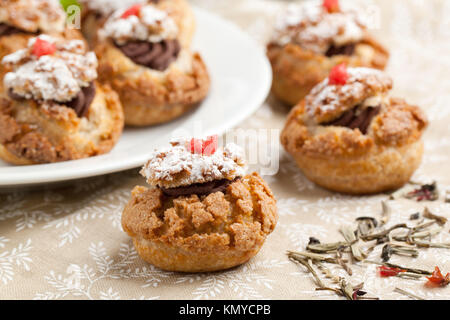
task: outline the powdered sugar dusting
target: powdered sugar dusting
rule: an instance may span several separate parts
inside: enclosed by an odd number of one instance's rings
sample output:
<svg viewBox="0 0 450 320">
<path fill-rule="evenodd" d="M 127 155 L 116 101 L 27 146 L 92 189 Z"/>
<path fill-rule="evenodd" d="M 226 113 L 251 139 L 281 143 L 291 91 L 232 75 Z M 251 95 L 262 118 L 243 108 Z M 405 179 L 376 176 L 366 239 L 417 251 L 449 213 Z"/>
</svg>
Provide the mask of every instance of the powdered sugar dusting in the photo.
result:
<svg viewBox="0 0 450 320">
<path fill-rule="evenodd" d="M 353 106 L 348 104 L 353 104 L 369 98 L 368 94 L 384 94 L 392 88 L 392 79 L 386 74 L 380 70 L 369 68 L 348 68 L 347 71 L 349 77 L 345 85 L 330 85 L 328 78 L 324 80 L 314 88 L 312 89 L 310 93 L 305 99 L 307 114 L 311 117 L 319 117 L 328 114 L 345 111 L 344 109 Z"/>
<path fill-rule="evenodd" d="M 61 32 L 64 30 L 66 15 L 58 0 L 2 0 L 0 3 L 0 23 L 4 23 L 29 32 L 35 32 L 39 31 L 44 32 Z"/>
<path fill-rule="evenodd" d="M 122 9 L 115 12 L 108 20 L 103 28 L 99 32 L 100 37 L 104 39 L 109 37 L 113 39 L 119 44 L 123 44 L 130 40 L 136 40 L 152 42 L 159 42 L 165 39 L 175 39 L 178 34 L 178 28 L 174 20 L 164 11 L 158 9 L 151 5 L 145 5 L 140 9 L 139 16 L 131 15 L 126 18 L 121 18 L 126 9 Z"/>
<path fill-rule="evenodd" d="M 232 180 L 238 177 L 245 175 L 245 162 L 243 156 L 243 150 L 235 144 L 229 144 L 222 149 L 217 150 L 212 156 L 191 153 L 188 147 L 190 140 L 184 139 L 180 139 L 172 141 L 170 146 L 156 150 L 152 153 L 149 160 L 146 165 L 142 168 L 141 173 L 147 180 L 149 184 L 165 187 L 187 186 L 193 184 L 225 179 Z"/>
<path fill-rule="evenodd" d="M 27 99 L 32 99 L 40 101 L 51 101 L 66 102 L 72 100 L 78 93 L 82 87 L 87 87 L 91 82 L 97 78 L 97 58 L 93 52 L 87 52 L 84 42 L 80 40 L 71 40 L 69 41 L 55 38 L 45 35 L 40 35 L 39 39 L 55 44 L 56 48 L 56 52 L 51 55 L 44 55 L 38 58 L 32 54 L 32 49 L 37 38 L 30 39 L 27 48 L 18 51 L 3 58 L 2 62 L 4 65 L 13 69 L 13 71 L 6 74 L 4 78 L 4 84 L 6 88 L 14 93 Z"/>
<path fill-rule="evenodd" d="M 145 2 L 144 0 L 81 0 L 80 2 L 84 5 L 86 5 L 89 9 L 99 13 L 104 16 L 108 16 L 115 11 L 121 9 L 131 7 L 132 5 Z"/>
<path fill-rule="evenodd" d="M 275 34 L 272 41 L 282 45 L 292 42 L 296 43 L 306 49 L 322 54 L 326 52 L 331 45 L 341 46 L 347 44 L 354 43 L 362 40 L 364 36 L 365 28 L 364 24 L 359 20 L 357 14 L 352 11 L 345 11 L 329 13 L 322 5 L 316 4 L 306 4 L 302 5 L 290 5 L 284 13 L 278 17 L 275 27 Z"/>
</svg>

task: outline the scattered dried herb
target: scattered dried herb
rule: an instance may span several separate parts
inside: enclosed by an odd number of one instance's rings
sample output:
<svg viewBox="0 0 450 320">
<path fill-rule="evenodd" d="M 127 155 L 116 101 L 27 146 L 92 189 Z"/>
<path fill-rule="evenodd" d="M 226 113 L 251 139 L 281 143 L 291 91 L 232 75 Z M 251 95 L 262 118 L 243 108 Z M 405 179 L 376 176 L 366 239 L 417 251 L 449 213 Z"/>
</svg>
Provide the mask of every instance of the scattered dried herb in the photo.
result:
<svg viewBox="0 0 450 320">
<path fill-rule="evenodd" d="M 399 273 L 406 272 L 406 270 L 394 267 L 390 267 L 382 265 L 382 266 L 377 267 L 378 274 L 382 277 L 388 277 L 397 276 Z"/>
<path fill-rule="evenodd" d="M 347 242 L 350 245 L 352 256 L 355 260 L 360 261 L 364 260 L 366 257 L 366 255 L 362 250 L 358 243 L 358 239 L 356 236 L 354 230 L 347 226 L 345 226 L 340 229 L 340 231 Z"/>
<path fill-rule="evenodd" d="M 384 262 L 388 262 L 391 257 L 393 253 L 392 248 L 389 244 L 386 244 L 383 248 L 382 250 L 381 257 L 383 261 Z"/>
<path fill-rule="evenodd" d="M 414 199 L 419 202 L 424 200 L 429 201 L 434 201 L 439 199 L 439 194 L 436 181 L 431 184 L 425 184 L 420 186 L 420 188 L 414 190 L 406 194 L 405 197 L 409 199 Z"/>
<path fill-rule="evenodd" d="M 424 217 L 429 219 L 434 220 L 440 225 L 442 226 L 446 224 L 448 220 L 447 218 L 433 214 L 429 209 L 428 207 L 425 207 L 423 215 Z"/>
<path fill-rule="evenodd" d="M 427 277 L 428 280 L 427 285 L 433 287 L 443 287 L 447 286 L 450 282 L 450 273 L 447 273 L 445 277 L 444 277 L 442 273 L 438 266 L 436 266 L 434 271 L 430 277 Z"/>
<path fill-rule="evenodd" d="M 409 297 L 413 299 L 420 300 L 425 300 L 425 299 L 418 296 L 414 294 L 399 288 L 395 288 L 394 291 L 395 292 L 402 294 Z"/>
<path fill-rule="evenodd" d="M 443 200 L 447 203 L 450 203 L 450 190 L 446 190 L 445 196 L 445 200 Z"/>
<path fill-rule="evenodd" d="M 412 220 L 418 220 L 420 218 L 420 214 L 418 211 L 417 213 L 411 214 L 409 219 Z"/>
<path fill-rule="evenodd" d="M 320 240 L 318 240 L 318 239 L 314 237 L 310 237 L 309 240 L 308 246 L 309 245 L 320 244 Z"/>
<path fill-rule="evenodd" d="M 359 300 L 363 299 L 370 300 L 379 298 L 366 297 L 362 285 L 354 286 L 346 279 L 333 273 L 325 264 L 330 263 L 338 265 L 351 277 L 353 273 L 350 264 L 360 262 L 378 264 L 377 270 L 380 277 L 396 277 L 414 280 L 420 280 L 429 275 L 428 282 L 430 286 L 447 286 L 450 282 L 450 272 L 444 277 L 438 268 L 433 272 L 416 268 L 411 268 L 389 263 L 390 258 L 394 255 L 398 255 L 410 257 L 418 257 L 420 248 L 428 247 L 450 249 L 450 243 L 441 243 L 433 242 L 432 238 L 441 232 L 448 219 L 432 213 L 427 207 L 422 214 L 416 213 L 410 216 L 410 221 L 417 220 L 414 226 L 409 226 L 405 223 L 399 223 L 388 228 L 384 227 L 391 217 L 392 211 L 387 201 L 382 201 L 381 219 L 365 216 L 356 219 L 357 227 L 345 226 L 339 230 L 345 241 L 330 243 L 322 243 L 316 238 L 311 236 L 305 252 L 299 252 L 287 251 L 290 259 L 306 267 L 313 276 L 317 286 L 316 290 L 326 290 L 331 291 L 350 300 Z M 423 196 L 428 200 L 434 198 L 437 191 L 436 183 L 425 185 L 414 191 L 418 198 Z M 379 245 L 383 245 L 381 256 L 382 262 L 366 260 L 368 255 Z M 326 285 L 314 268 L 320 270 L 321 275 L 340 287 L 333 288 Z M 403 294 L 416 299 L 421 298 L 396 287 L 396 292 Z M 374 240 L 370 245 L 366 245 L 363 250 L 362 244 Z M 348 254 L 351 259 L 343 258 Z M 425 195 L 418 194 L 423 191 Z"/>
<path fill-rule="evenodd" d="M 390 206 L 388 205 L 386 201 L 382 201 L 381 203 L 382 207 L 382 211 L 381 224 L 382 225 L 386 224 L 389 220 L 391 215 L 391 211 L 392 211 Z"/>
</svg>

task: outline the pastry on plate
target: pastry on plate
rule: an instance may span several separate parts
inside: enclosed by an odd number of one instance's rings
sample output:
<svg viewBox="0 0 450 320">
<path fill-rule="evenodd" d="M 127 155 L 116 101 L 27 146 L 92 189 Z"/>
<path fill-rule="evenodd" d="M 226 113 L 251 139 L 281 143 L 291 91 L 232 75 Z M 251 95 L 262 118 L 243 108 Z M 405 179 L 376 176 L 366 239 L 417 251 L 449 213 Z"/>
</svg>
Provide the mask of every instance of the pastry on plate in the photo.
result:
<svg viewBox="0 0 450 320">
<path fill-rule="evenodd" d="M 192 10 L 189 4 L 186 0 L 103 0 L 81 0 L 82 8 L 82 32 L 90 44 L 94 46 L 97 39 L 97 33 L 111 14 L 118 10 L 132 8 L 136 5 L 141 5 L 146 3 L 151 4 L 160 9 L 167 12 L 170 17 L 175 21 L 179 31 L 179 38 L 180 42 L 183 47 L 189 47 L 193 37 L 195 29 L 195 18 Z"/>
<path fill-rule="evenodd" d="M 5 55 L 26 47 L 27 43 L 29 39 L 36 36 L 41 33 L 54 34 L 61 34 L 65 33 L 68 37 L 75 37 L 80 36 L 76 29 L 65 29 L 66 19 L 66 14 L 63 9 L 58 0 L 0 0 L 0 59 Z"/>
<path fill-rule="evenodd" d="M 138 254 L 146 261 L 164 270 L 183 272 L 206 272 L 227 269 L 244 263 L 257 254 L 269 234 L 274 230 L 277 220 L 277 212 L 276 201 L 269 187 L 257 173 L 247 174 L 241 148 L 233 144 L 229 144 L 222 149 L 217 147 L 217 135 L 204 140 L 194 139 L 181 139 L 173 140 L 170 146 L 155 151 L 141 171 L 149 186 L 137 186 L 133 189 L 131 199 L 125 208 L 122 217 L 122 227 L 132 238 Z"/>
<path fill-rule="evenodd" d="M 78 40 L 70 40 L 44 35 L 29 39 L 27 47 L 4 57 L 1 66 L 8 71 L 3 79 L 4 88 L 0 95 L 0 158 L 10 163 L 20 165 L 56 162 L 90 157 L 110 151 L 117 141 L 122 131 L 124 123 L 122 109 L 116 93 L 108 86 L 97 83 L 97 59 L 94 53 L 87 51 L 85 42 Z"/>
<path fill-rule="evenodd" d="M 427 119 L 419 107 L 408 104 L 405 100 L 390 96 L 392 82 L 391 78 L 381 71 L 370 68 L 350 68 L 346 69 L 345 65 L 339 65 L 332 69 L 330 75 L 313 89 L 310 94 L 291 111 L 281 136 L 281 141 L 287 152 L 291 154 L 305 175 L 311 180 L 321 186 L 335 191 L 353 194 L 366 194 L 382 192 L 398 188 L 407 183 L 420 164 L 423 152 L 423 144 L 421 137 L 427 125 Z"/>
<path fill-rule="evenodd" d="M 199 104 L 206 96 L 209 90 L 210 81 L 206 66 L 199 54 L 190 52 L 189 48 L 183 48 L 179 39 L 180 33 L 175 21 L 167 13 L 150 4 L 119 10 L 113 13 L 99 32 L 100 40 L 96 47 L 96 52 L 99 59 L 99 76 L 101 80 L 110 84 L 114 90 L 118 93 L 124 109 L 125 123 L 129 125 L 142 126 L 164 123 L 179 117 Z"/>
<path fill-rule="evenodd" d="M 337 0 L 323 0 L 323 4 L 319 2 L 300 5 L 291 5 L 283 15 L 277 21 L 273 38 L 267 47 L 267 53 L 273 69 L 273 78 L 272 91 L 274 95 L 282 101 L 291 106 L 296 104 L 306 96 L 312 88 L 326 77 L 333 66 L 344 62 L 351 67 L 366 67 L 384 69 L 388 61 L 389 55 L 387 50 L 379 43 L 373 37 L 368 31 L 359 14 L 355 11 L 341 10 Z"/>
</svg>

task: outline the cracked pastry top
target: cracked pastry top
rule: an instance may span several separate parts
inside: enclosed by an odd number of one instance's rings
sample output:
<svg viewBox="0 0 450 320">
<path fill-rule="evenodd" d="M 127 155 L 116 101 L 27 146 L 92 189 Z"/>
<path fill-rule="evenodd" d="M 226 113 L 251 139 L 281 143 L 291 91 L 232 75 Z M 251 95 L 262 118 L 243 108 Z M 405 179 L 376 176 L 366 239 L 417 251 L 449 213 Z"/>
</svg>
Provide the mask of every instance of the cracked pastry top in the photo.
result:
<svg viewBox="0 0 450 320">
<path fill-rule="evenodd" d="M 4 77 L 3 82 L 5 89 L 11 98 L 16 100 L 29 99 L 40 102 L 45 106 L 56 104 L 64 105 L 78 109 L 86 106 L 79 106 L 80 94 L 92 101 L 94 93 L 93 82 L 97 77 L 97 58 L 93 52 L 88 52 L 84 42 L 80 40 L 67 40 L 46 35 L 41 35 L 29 40 L 27 48 L 19 50 L 3 58 L 2 63 L 9 71 Z M 82 110 L 76 110 L 84 114 L 87 112 L 87 107 Z"/>
<path fill-rule="evenodd" d="M 241 149 L 235 145 L 229 144 L 222 149 L 217 146 L 217 135 L 203 139 L 177 139 L 171 142 L 171 146 L 155 151 L 141 172 L 151 187 L 134 187 L 131 199 L 125 208 L 122 217 L 122 227 L 132 238 L 137 251 L 143 259 L 164 270 L 187 272 L 203 272 L 227 269 L 245 262 L 258 253 L 266 238 L 274 230 L 277 220 L 276 200 L 264 180 L 256 173 L 247 175 Z"/>
<path fill-rule="evenodd" d="M 331 10 L 324 5 L 316 4 L 307 4 L 302 6 L 290 5 L 286 11 L 278 17 L 275 27 L 275 31 L 272 42 L 282 46 L 291 43 L 297 44 L 303 48 L 318 54 L 329 56 L 340 54 L 351 55 L 355 49 L 355 45 L 362 41 L 366 37 L 367 27 L 359 17 L 358 13 L 354 11 L 344 11 L 337 8 Z"/>
<path fill-rule="evenodd" d="M 184 187 L 196 184 L 202 184 L 214 181 L 232 181 L 245 175 L 245 162 L 242 149 L 234 144 L 229 144 L 222 149 L 217 150 L 217 137 L 213 136 L 204 141 L 197 139 L 178 139 L 171 141 L 170 146 L 156 150 L 152 153 L 149 160 L 141 170 L 141 174 L 147 179 L 147 183 L 165 189 Z"/>
<path fill-rule="evenodd" d="M 58 33 L 64 32 L 66 15 L 58 0 L 0 0 L 0 36 L 15 33 L 25 32 L 26 33 L 34 33 L 41 32 L 45 33 L 60 32 Z"/>
<path fill-rule="evenodd" d="M 363 149 L 371 148 L 374 144 L 399 145 L 419 140 L 428 123 L 421 109 L 415 106 L 408 105 L 404 100 L 389 96 L 393 85 L 392 79 L 382 71 L 369 68 L 347 68 L 341 65 L 334 68 L 329 77 L 316 86 L 291 113 L 288 119 L 288 123 L 296 123 L 302 127 L 300 135 L 295 138 L 295 150 L 313 154 L 345 154 L 358 153 Z M 285 131 L 285 142 L 290 146 L 289 139 L 289 131 Z M 340 139 L 336 139 L 336 135 L 340 136 Z"/>
</svg>

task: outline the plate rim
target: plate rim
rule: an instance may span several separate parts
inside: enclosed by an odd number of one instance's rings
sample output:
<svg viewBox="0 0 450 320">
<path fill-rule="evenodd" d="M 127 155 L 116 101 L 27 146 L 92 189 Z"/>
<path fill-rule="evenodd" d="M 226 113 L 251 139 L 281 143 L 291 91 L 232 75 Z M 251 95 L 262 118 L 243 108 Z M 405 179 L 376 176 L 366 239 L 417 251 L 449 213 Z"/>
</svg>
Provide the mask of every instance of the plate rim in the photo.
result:
<svg viewBox="0 0 450 320">
<path fill-rule="evenodd" d="M 204 134 L 207 135 L 215 134 L 222 135 L 228 130 L 241 123 L 260 108 L 268 96 L 271 88 L 272 80 L 272 71 L 270 63 L 265 53 L 264 46 L 259 43 L 237 25 L 233 22 L 207 10 L 196 6 L 192 6 L 195 15 L 202 15 L 207 19 L 213 19 L 241 34 L 241 35 L 256 48 L 255 53 L 259 56 L 258 58 L 261 62 L 261 73 L 266 75 L 258 89 L 257 98 L 242 111 L 226 122 L 215 128 L 205 129 Z M 16 178 L 12 176 L 0 178 L 0 188 L 11 188 L 33 186 L 49 183 L 54 183 L 87 178 L 100 176 L 129 170 L 140 167 L 147 161 L 148 155 L 151 151 L 136 157 L 122 165 L 118 165 L 116 160 L 113 165 L 91 168 L 88 165 L 79 171 L 69 170 L 67 173 L 63 172 L 62 174 L 37 177 L 33 175 Z M 34 165 L 33 167 L 51 166 L 55 164 L 48 164 Z M 88 159 L 81 159 L 64 162 L 60 164 L 86 160 Z M 100 158 L 108 154 L 96 156 L 96 158 Z"/>
</svg>

